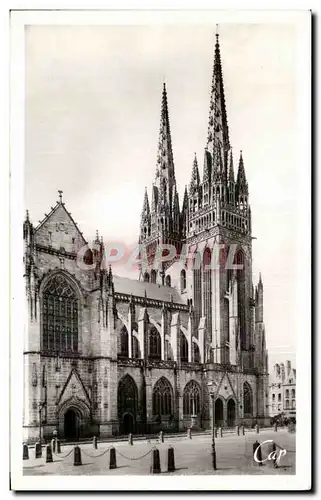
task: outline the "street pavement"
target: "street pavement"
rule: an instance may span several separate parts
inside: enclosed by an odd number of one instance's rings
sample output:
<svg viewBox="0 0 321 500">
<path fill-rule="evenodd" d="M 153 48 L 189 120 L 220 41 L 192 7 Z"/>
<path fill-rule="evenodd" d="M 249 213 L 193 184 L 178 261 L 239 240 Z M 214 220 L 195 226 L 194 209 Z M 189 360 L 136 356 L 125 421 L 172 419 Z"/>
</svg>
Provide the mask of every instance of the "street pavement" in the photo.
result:
<svg viewBox="0 0 321 500">
<path fill-rule="evenodd" d="M 270 430 L 261 430 L 260 435 L 251 430 L 243 436 L 229 433 L 215 439 L 217 462 L 217 470 L 213 472 L 212 461 L 212 443 L 210 435 L 194 435 L 190 440 L 186 436 L 171 438 L 165 436 L 165 443 L 160 443 L 155 439 L 148 441 L 136 441 L 131 447 L 127 442 L 103 443 L 98 443 L 98 449 L 94 449 L 92 443 L 80 444 L 82 465 L 74 466 L 74 445 L 62 446 L 60 455 L 53 454 L 53 463 L 46 463 L 46 451 L 44 447 L 42 458 L 34 459 L 35 453 L 34 447 L 29 449 L 29 459 L 23 461 L 23 475 L 143 475 L 150 474 L 151 456 L 151 450 L 156 446 L 160 451 L 161 473 L 173 475 L 203 475 L 218 474 L 222 475 L 259 474 L 295 474 L 295 434 L 282 429 L 277 432 Z M 278 451 L 282 448 L 287 450 L 286 455 L 281 457 L 278 467 L 273 467 L 273 461 L 267 459 L 261 467 L 253 459 L 253 443 L 257 440 L 260 444 L 267 440 L 274 440 Z M 176 471 L 167 473 L 167 451 L 170 445 L 174 448 L 175 462 Z M 117 468 L 110 470 L 109 465 L 110 446 L 116 447 Z M 269 444 L 263 444 L 262 449 L 262 459 L 266 458 L 269 452 Z"/>
</svg>

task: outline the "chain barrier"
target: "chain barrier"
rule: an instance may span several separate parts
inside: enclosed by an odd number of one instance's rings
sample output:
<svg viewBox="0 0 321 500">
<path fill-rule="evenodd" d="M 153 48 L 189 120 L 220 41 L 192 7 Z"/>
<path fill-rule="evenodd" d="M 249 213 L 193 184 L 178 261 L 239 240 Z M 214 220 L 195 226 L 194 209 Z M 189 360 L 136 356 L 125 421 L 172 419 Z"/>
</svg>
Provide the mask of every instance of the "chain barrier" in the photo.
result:
<svg viewBox="0 0 321 500">
<path fill-rule="evenodd" d="M 152 452 L 154 448 L 151 448 L 147 453 L 138 457 L 128 457 L 124 455 L 116 449 L 116 452 L 122 457 L 128 460 L 139 460 L 146 457 L 147 456 Z"/>
<path fill-rule="evenodd" d="M 65 455 L 58 454 L 52 451 L 53 455 L 54 455 L 60 458 L 64 459 L 66 458 L 73 452 L 74 448 L 73 448 Z"/>
<path fill-rule="evenodd" d="M 87 456 L 91 458 L 98 458 L 102 456 L 108 452 L 113 446 L 111 446 L 107 448 L 101 453 L 96 455 L 91 455 L 88 453 L 83 449 L 81 449 L 82 453 L 83 453 Z"/>
</svg>

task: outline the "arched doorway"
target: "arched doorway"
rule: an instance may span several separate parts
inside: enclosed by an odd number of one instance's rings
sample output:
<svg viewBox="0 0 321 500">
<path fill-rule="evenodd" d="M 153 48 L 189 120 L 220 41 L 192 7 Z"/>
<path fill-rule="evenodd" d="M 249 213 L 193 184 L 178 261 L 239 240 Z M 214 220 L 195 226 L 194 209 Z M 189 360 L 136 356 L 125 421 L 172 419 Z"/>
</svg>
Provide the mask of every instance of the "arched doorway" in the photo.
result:
<svg viewBox="0 0 321 500">
<path fill-rule="evenodd" d="M 135 382 L 130 375 L 126 374 L 120 381 L 118 387 L 118 413 L 120 424 L 120 434 L 126 434 L 135 432 L 135 424 L 137 416 L 138 398 L 138 390 Z"/>
<path fill-rule="evenodd" d="M 215 425 L 216 427 L 223 426 L 224 421 L 223 412 L 223 402 L 219 397 L 215 402 Z"/>
<path fill-rule="evenodd" d="M 227 424 L 229 427 L 233 427 L 235 425 L 236 411 L 236 407 L 234 399 L 229 399 L 228 403 L 227 404 Z"/>
<path fill-rule="evenodd" d="M 64 416 L 64 435 L 65 439 L 69 440 L 73 440 L 78 439 L 79 435 L 79 416 L 76 411 L 72 410 L 74 409 L 70 409 L 68 410 L 67 410 Z"/>
<path fill-rule="evenodd" d="M 135 429 L 134 421 L 135 423 L 134 416 L 130 413 L 125 413 L 123 416 L 122 429 L 124 434 L 126 434 L 133 433 Z"/>
</svg>

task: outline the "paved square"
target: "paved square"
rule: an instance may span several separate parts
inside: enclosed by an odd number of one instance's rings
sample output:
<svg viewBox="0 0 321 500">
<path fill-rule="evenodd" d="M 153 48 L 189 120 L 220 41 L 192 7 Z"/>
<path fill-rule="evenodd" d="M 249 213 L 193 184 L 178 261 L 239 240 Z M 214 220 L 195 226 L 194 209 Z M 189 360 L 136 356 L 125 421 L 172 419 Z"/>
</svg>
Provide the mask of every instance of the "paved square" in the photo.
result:
<svg viewBox="0 0 321 500">
<path fill-rule="evenodd" d="M 195 436 L 190 440 L 185 437 L 165 438 L 163 445 L 157 442 L 137 441 L 131 447 L 127 442 L 99 443 L 96 451 L 91 444 L 81 444 L 82 466 L 73 466 L 74 460 L 73 446 L 63 446 L 61 455 L 53 455 L 54 462 L 46 464 L 45 459 L 45 450 L 43 450 L 43 457 L 39 459 L 34 459 L 34 447 L 29 450 L 30 459 L 24 461 L 23 475 L 143 475 L 150 474 L 151 454 L 152 447 L 157 446 L 160 452 L 161 472 L 168 474 L 208 475 L 213 474 L 233 475 L 246 474 L 295 474 L 295 434 L 289 433 L 285 430 L 281 430 L 276 433 L 271 430 L 264 430 L 259 434 L 250 431 L 243 436 L 228 434 L 216 439 L 217 471 L 213 471 L 212 467 L 211 446 L 211 435 Z M 287 450 L 286 456 L 282 457 L 278 468 L 274 468 L 271 461 L 266 461 L 262 467 L 253 462 L 253 443 L 257 440 L 261 443 L 269 439 L 274 440 L 277 445 Z M 167 451 L 170 444 L 174 449 L 176 471 L 167 473 Z M 116 449 L 117 468 L 109 471 L 109 449 L 113 444 Z M 262 446 L 262 459 L 268 455 L 268 444 Z"/>
</svg>

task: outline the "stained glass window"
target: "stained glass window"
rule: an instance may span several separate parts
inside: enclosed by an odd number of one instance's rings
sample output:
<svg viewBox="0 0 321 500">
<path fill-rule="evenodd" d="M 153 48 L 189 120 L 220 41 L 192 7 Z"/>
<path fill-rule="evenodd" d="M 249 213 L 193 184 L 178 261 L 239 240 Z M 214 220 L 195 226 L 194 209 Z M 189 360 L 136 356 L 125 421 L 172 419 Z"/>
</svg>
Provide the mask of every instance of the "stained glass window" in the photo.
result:
<svg viewBox="0 0 321 500">
<path fill-rule="evenodd" d="M 49 280 L 44 289 L 42 299 L 42 347 L 44 351 L 67 352 L 78 352 L 78 298 L 70 282 L 62 274 L 57 274 Z"/>
<path fill-rule="evenodd" d="M 184 415 L 200 415 L 200 405 L 201 393 L 199 385 L 194 381 L 189 381 L 185 387 L 183 395 L 183 411 Z"/>
<path fill-rule="evenodd" d="M 130 375 L 125 375 L 120 381 L 118 387 L 118 412 L 119 416 L 126 412 L 131 412 L 135 416 L 137 412 L 138 392 L 136 384 Z"/>
<path fill-rule="evenodd" d="M 188 362 L 188 342 L 184 334 L 182 332 L 180 335 L 180 342 L 181 360 L 183 362 Z"/>
<path fill-rule="evenodd" d="M 161 377 L 156 384 L 153 390 L 153 415 L 171 415 L 172 413 L 173 406 L 172 402 L 173 396 L 171 384 L 169 382 L 165 377 Z"/>
<path fill-rule="evenodd" d="M 128 332 L 126 326 L 123 326 L 120 333 L 121 337 L 121 357 L 127 357 L 128 359 Z"/>
</svg>

